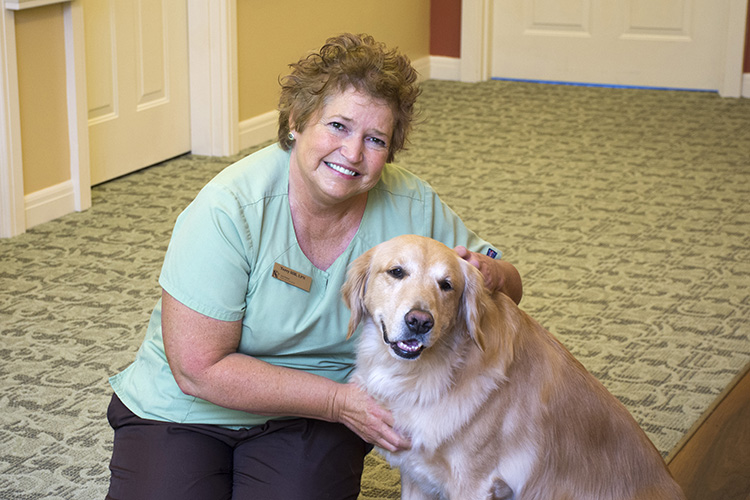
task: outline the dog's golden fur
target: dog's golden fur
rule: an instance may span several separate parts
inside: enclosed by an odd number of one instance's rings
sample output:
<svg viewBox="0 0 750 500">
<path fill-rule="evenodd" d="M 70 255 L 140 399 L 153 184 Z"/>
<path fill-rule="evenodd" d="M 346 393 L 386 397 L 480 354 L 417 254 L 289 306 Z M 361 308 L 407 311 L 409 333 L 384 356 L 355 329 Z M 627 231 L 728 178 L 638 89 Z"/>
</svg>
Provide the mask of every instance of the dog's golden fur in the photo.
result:
<svg viewBox="0 0 750 500">
<path fill-rule="evenodd" d="M 392 411 L 399 430 L 412 439 L 412 449 L 394 454 L 383 452 L 392 464 L 401 468 L 403 499 L 626 500 L 685 499 L 656 449 L 628 412 L 556 339 L 501 293 L 489 294 L 480 273 L 446 246 L 427 238 L 409 235 L 392 239 L 368 251 L 353 263 L 341 294 L 352 312 L 348 335 L 363 321 L 354 380 Z"/>
</svg>

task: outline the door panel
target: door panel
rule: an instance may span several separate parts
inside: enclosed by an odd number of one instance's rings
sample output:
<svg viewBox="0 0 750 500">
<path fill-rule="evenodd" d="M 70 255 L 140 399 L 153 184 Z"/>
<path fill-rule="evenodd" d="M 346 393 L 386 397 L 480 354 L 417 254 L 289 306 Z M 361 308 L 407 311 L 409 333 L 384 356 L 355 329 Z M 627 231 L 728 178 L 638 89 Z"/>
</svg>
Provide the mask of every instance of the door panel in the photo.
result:
<svg viewBox="0 0 750 500">
<path fill-rule="evenodd" d="M 690 35 L 689 30 L 692 21 L 690 9 L 691 2 L 687 0 L 654 1 L 650 0 L 630 0 L 630 5 L 626 7 L 625 35 L 651 35 L 669 37 L 686 37 Z"/>
<path fill-rule="evenodd" d="M 96 122 L 110 119 L 116 115 L 116 90 L 115 83 L 117 79 L 114 52 L 115 47 L 113 19 L 108 14 L 113 11 L 112 7 L 115 0 L 86 1 L 86 15 L 91 19 L 99 19 L 97 23 L 90 23 L 86 26 L 85 39 L 87 90 L 89 125 Z"/>
<path fill-rule="evenodd" d="M 585 36 L 589 35 L 590 17 L 590 0 L 535 0 L 530 7 L 525 9 L 525 15 L 528 34 L 536 31 L 540 34 L 557 32 L 560 36 L 565 33 Z"/>
<path fill-rule="evenodd" d="M 723 57 L 723 44 L 726 38 L 728 8 L 726 3 L 709 0 L 610 0 L 602 3 L 589 0 L 496 0 L 493 6 L 491 73 L 493 77 L 606 84 L 705 89 L 719 89 Z"/>
<path fill-rule="evenodd" d="M 167 80 L 165 59 L 164 55 L 168 45 L 165 39 L 167 32 L 164 25 L 162 4 L 158 2 L 145 2 L 141 0 L 136 2 L 136 43 L 138 95 L 138 109 L 152 105 L 163 104 L 167 96 Z"/>
<path fill-rule="evenodd" d="M 89 131 L 92 184 L 97 184 L 190 151 L 187 28 L 186 0 L 83 0 L 89 112 Z"/>
</svg>

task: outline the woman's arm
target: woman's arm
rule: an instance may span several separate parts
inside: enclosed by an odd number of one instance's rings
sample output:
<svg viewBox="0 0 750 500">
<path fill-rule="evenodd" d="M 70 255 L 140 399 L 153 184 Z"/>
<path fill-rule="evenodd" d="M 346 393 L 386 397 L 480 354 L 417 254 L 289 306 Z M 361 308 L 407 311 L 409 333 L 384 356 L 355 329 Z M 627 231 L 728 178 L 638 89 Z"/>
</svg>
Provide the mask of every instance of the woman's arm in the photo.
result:
<svg viewBox="0 0 750 500">
<path fill-rule="evenodd" d="M 519 304 L 523 295 L 522 281 L 519 273 L 515 267 L 508 262 L 470 251 L 465 246 L 459 246 L 454 249 L 461 258 L 467 261 L 480 270 L 485 279 L 485 284 L 490 290 L 499 291 L 507 295 L 517 304 Z"/>
<path fill-rule="evenodd" d="M 393 428 L 393 416 L 354 384 L 341 384 L 307 372 L 276 366 L 237 352 L 241 337 L 242 321 L 226 322 L 205 316 L 187 307 L 163 291 L 162 296 L 162 325 L 165 353 L 176 382 L 184 393 L 209 401 L 220 406 L 268 416 L 292 416 L 310 418 L 342 423 L 365 440 L 382 448 L 395 451 L 409 447 L 409 441 L 398 434 Z"/>
</svg>

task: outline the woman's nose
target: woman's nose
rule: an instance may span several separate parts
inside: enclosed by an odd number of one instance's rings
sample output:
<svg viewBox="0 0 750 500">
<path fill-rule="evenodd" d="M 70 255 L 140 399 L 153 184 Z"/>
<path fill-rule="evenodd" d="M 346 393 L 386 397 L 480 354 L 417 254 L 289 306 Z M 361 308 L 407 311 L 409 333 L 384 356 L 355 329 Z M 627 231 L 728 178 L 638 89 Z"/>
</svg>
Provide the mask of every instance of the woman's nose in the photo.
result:
<svg viewBox="0 0 750 500">
<path fill-rule="evenodd" d="M 341 148 L 343 156 L 349 161 L 353 163 L 359 163 L 363 157 L 363 141 L 358 137 L 352 135 L 343 140 L 342 148 Z"/>
</svg>

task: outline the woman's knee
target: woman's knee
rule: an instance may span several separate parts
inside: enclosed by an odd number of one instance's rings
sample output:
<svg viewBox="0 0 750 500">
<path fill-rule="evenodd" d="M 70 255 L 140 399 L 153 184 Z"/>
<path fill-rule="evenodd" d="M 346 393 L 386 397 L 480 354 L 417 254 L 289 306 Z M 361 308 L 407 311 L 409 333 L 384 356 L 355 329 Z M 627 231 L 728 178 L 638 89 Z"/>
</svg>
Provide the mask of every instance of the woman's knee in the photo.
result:
<svg viewBox="0 0 750 500">
<path fill-rule="evenodd" d="M 314 499 L 356 499 L 359 493 L 364 457 L 373 448 L 343 425 L 307 419 L 270 423 L 266 432 L 261 436 L 239 446 L 235 452 L 235 498 L 243 498 L 240 493 L 255 494 L 258 498 L 279 499 L 299 498 Z"/>
<path fill-rule="evenodd" d="M 108 500 L 150 499 L 169 500 L 208 499 L 231 499 L 232 485 L 232 448 L 222 441 L 201 433 L 197 433 L 184 426 L 127 417 L 121 408 L 115 408 L 115 415 L 109 414 L 115 433 L 110 465 L 111 476 Z M 125 420 L 128 425 L 118 425 Z"/>
</svg>

